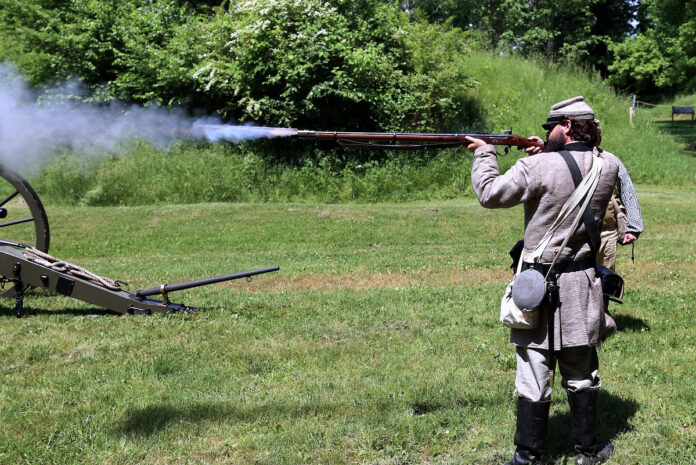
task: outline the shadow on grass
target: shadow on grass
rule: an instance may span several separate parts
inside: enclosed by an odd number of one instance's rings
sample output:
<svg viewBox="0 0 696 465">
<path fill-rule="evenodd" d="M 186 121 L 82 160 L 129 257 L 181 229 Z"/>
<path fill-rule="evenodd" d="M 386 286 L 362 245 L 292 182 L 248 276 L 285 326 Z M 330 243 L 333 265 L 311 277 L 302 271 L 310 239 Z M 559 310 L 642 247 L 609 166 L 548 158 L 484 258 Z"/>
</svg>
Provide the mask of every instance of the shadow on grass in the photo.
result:
<svg viewBox="0 0 696 465">
<path fill-rule="evenodd" d="M 280 416 L 295 418 L 299 418 L 310 415 L 315 416 L 323 412 L 334 411 L 341 407 L 333 405 L 298 405 L 292 406 L 270 405 L 260 405 L 251 407 L 237 406 L 226 403 L 208 403 L 200 402 L 187 405 L 164 403 L 129 410 L 119 428 L 116 432 L 119 436 L 124 434 L 148 437 L 165 428 L 172 423 L 195 423 L 209 421 L 222 421 L 232 419 L 245 422 L 251 422 L 274 413 Z"/>
<path fill-rule="evenodd" d="M 652 328 L 641 318 L 636 318 L 632 316 L 613 313 L 612 315 L 616 323 L 617 327 L 617 331 L 622 331 L 639 332 L 648 331 Z"/>
<path fill-rule="evenodd" d="M 151 405 L 141 408 L 132 408 L 127 411 L 123 420 L 115 432 L 118 436 L 129 435 L 148 437 L 174 423 L 195 423 L 211 421 L 215 422 L 230 421 L 253 422 L 261 418 L 272 416 L 286 418 L 300 418 L 308 416 L 314 417 L 346 410 L 346 404 L 282 404 L 278 403 L 262 404 L 251 406 L 220 402 L 193 402 L 183 405 L 166 402 Z M 414 415 L 425 415 L 443 409 L 451 409 L 469 406 L 484 406 L 501 400 L 473 396 L 446 403 L 423 401 L 411 405 Z M 376 407 L 378 411 L 383 412 L 396 408 L 401 408 L 388 399 L 378 401 Z"/>
<path fill-rule="evenodd" d="M 639 405 L 635 400 L 623 398 L 607 392 L 600 390 L 598 403 L 599 407 L 596 436 L 599 442 L 612 441 L 618 436 L 633 429 L 630 421 L 635 415 L 639 409 Z M 559 459 L 568 456 L 574 456 L 571 422 L 571 414 L 567 411 L 561 414 L 553 415 L 553 409 L 549 422 L 549 433 L 547 437 L 547 451 L 546 458 L 551 464 Z"/>
<path fill-rule="evenodd" d="M 696 122 L 681 119 L 679 120 L 675 120 L 673 124 L 671 120 L 664 121 L 662 120 L 655 121 L 654 124 L 661 130 L 666 133 L 670 133 L 675 139 L 678 142 L 686 145 L 686 149 L 692 153 L 692 155 L 696 157 Z"/>
<path fill-rule="evenodd" d="M 86 316 L 90 315 L 99 316 L 121 316 L 120 313 L 110 310 L 99 308 L 68 308 L 57 310 L 48 310 L 26 306 L 23 307 L 22 318 L 45 315 L 63 315 Z M 0 302 L 0 318 L 17 317 L 13 303 L 13 300 L 7 299 L 2 299 Z"/>
</svg>

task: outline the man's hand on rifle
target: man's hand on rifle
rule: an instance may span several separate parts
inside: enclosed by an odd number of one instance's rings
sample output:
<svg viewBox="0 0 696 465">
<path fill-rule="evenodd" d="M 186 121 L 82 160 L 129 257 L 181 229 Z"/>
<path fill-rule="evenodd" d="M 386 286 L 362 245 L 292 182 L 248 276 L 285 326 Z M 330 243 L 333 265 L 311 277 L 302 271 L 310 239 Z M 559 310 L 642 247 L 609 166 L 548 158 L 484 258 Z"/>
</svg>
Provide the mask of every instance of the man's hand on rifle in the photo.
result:
<svg viewBox="0 0 696 465">
<path fill-rule="evenodd" d="M 515 139 L 511 143 L 504 142 L 503 145 L 518 145 L 518 149 L 526 145 L 530 141 L 539 145 L 540 146 L 534 146 L 526 147 L 525 150 L 530 156 L 541 152 L 544 148 L 544 141 L 540 138 L 536 136 L 532 136 L 527 140 L 518 136 L 508 136 Z M 463 138 L 471 143 L 467 147 L 468 151 L 474 152 L 478 148 L 489 143 L 500 145 L 500 142 L 491 141 L 489 135 L 485 135 L 481 138 L 469 136 Z M 498 135 L 492 135 L 492 137 L 498 137 Z"/>
<path fill-rule="evenodd" d="M 539 147 L 535 146 L 525 148 L 525 152 L 526 152 L 530 155 L 535 155 L 543 151 L 544 150 L 544 146 Z M 532 136 L 527 139 L 544 144 L 543 140 L 537 136 Z"/>
</svg>

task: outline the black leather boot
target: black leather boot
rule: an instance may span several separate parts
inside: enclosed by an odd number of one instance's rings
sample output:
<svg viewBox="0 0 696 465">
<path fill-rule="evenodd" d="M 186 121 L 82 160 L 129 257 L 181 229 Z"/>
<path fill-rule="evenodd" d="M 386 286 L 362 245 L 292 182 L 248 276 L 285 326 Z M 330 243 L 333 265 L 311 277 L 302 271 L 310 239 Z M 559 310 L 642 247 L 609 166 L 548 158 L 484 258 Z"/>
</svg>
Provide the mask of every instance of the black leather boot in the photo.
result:
<svg viewBox="0 0 696 465">
<path fill-rule="evenodd" d="M 531 465 L 540 463 L 541 455 L 543 454 L 549 414 L 550 405 L 550 401 L 540 402 L 535 402 L 519 397 L 518 396 L 517 409 L 517 420 L 516 433 L 514 438 L 514 442 L 516 449 L 513 459 L 506 464 L 509 465 Z"/>
<path fill-rule="evenodd" d="M 606 462 L 614 452 L 614 447 L 611 442 L 601 443 L 596 443 L 595 431 L 598 400 L 598 389 L 592 389 L 579 392 L 568 392 L 568 397 L 572 419 L 573 434 L 575 443 L 574 448 L 577 454 L 575 460 L 575 465 L 594 465 Z"/>
</svg>

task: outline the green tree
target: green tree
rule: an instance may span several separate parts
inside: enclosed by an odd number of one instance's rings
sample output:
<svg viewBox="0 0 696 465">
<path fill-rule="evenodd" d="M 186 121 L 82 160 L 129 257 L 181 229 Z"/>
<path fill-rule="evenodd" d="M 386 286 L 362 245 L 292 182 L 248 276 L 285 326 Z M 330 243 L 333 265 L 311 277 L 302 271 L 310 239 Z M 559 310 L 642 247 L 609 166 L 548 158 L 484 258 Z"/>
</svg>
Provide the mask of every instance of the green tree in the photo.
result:
<svg viewBox="0 0 696 465">
<path fill-rule="evenodd" d="M 615 60 L 609 67 L 610 74 L 609 81 L 620 87 L 642 93 L 672 91 L 691 92 L 696 91 L 696 3 L 692 0 L 644 0 L 641 4 L 639 33 L 612 47 Z"/>
<path fill-rule="evenodd" d="M 187 107 L 193 111 L 220 112 L 226 118 L 274 125 L 313 126 L 371 130 L 456 130 L 481 123 L 470 92 L 476 83 L 467 73 L 467 34 L 447 24 L 427 24 L 412 17 L 411 23 L 401 9 L 380 0 L 272 0 L 230 1 L 214 7 L 212 1 L 151 0 L 0 0 L 0 57 L 13 61 L 35 86 L 53 84 L 74 77 L 90 90 L 84 99 Z"/>
<path fill-rule="evenodd" d="M 144 103 L 177 104 L 187 101 L 194 94 L 196 84 L 191 74 L 199 55 L 203 53 L 196 7 L 202 12 L 211 12 L 208 2 L 192 2 L 174 0 L 0 0 L 0 59 L 13 62 L 34 86 L 49 85 L 75 77 L 91 91 L 90 98 L 105 101 L 119 99 Z"/>
<path fill-rule="evenodd" d="M 452 25 L 463 29 L 470 28 L 479 32 L 484 44 L 490 48 L 512 51 L 528 56 L 539 55 L 555 60 L 567 60 L 591 65 L 605 71 L 611 56 L 607 45 L 622 40 L 632 29 L 631 21 L 636 15 L 636 2 L 629 0 L 408 0 L 400 4 L 408 11 L 422 10 L 431 21 L 438 22 L 451 21 Z"/>
<path fill-rule="evenodd" d="M 252 2 L 232 2 L 207 25 L 205 41 L 211 45 L 203 63 L 195 75 L 227 118 L 287 126 L 317 126 L 341 129 L 438 129 L 468 119 L 462 115 L 471 107 L 459 105 L 474 82 L 464 73 L 465 67 L 445 69 L 442 64 L 436 64 L 414 49 L 434 47 L 441 37 L 451 45 L 450 55 L 465 54 L 464 38 L 449 36 L 445 30 L 433 31 L 428 44 L 417 43 L 418 39 L 409 40 L 409 33 L 429 34 L 426 26 L 415 29 L 406 22 L 406 16 L 385 2 L 365 0 L 257 0 Z M 453 92 L 446 92 L 445 85 L 452 86 Z"/>
<path fill-rule="evenodd" d="M 154 0 L 145 4 L 138 5 L 121 15 L 114 26 L 124 47 L 114 52 L 113 67 L 120 71 L 109 83 L 109 96 L 119 99 L 170 106 L 185 106 L 203 108 L 210 108 L 211 103 L 200 89 L 193 75 L 194 70 L 206 50 L 205 43 L 200 40 L 204 16 L 197 15 L 187 3 L 170 0 Z"/>
</svg>

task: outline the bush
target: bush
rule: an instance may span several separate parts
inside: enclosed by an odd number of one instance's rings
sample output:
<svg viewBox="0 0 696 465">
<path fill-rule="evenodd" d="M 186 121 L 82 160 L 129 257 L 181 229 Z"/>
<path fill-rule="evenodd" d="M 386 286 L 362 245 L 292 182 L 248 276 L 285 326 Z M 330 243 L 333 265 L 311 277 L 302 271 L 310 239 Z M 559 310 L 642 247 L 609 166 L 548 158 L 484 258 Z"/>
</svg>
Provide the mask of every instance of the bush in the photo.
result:
<svg viewBox="0 0 696 465">
<path fill-rule="evenodd" d="M 206 39 L 210 46 L 204 62 L 195 75 L 217 101 L 222 112 L 227 118 L 291 127 L 325 127 L 338 129 L 439 130 L 462 125 L 477 117 L 474 106 L 470 104 L 470 88 L 476 84 L 467 74 L 462 62 L 466 49 L 462 32 L 441 26 L 429 26 L 423 23 L 409 24 L 404 14 L 388 3 L 365 0 L 257 0 L 230 3 L 229 10 L 220 12 L 206 28 Z"/>
</svg>

